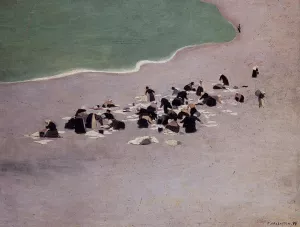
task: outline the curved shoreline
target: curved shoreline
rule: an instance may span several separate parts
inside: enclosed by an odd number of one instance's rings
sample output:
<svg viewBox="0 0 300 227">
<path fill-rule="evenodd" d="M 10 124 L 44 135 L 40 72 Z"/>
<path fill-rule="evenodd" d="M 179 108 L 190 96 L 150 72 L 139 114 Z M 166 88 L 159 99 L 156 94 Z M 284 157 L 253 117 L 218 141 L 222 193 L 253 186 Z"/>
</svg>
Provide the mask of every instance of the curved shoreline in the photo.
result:
<svg viewBox="0 0 300 227">
<path fill-rule="evenodd" d="M 4 82 L 0 82 L 0 85 L 9 84 L 25 83 L 32 82 L 44 81 L 53 79 L 57 79 L 72 76 L 74 76 L 81 73 L 94 73 L 117 74 L 126 74 L 138 72 L 140 70 L 142 66 L 149 64 L 161 64 L 166 63 L 172 60 L 178 53 L 190 48 L 198 48 L 210 46 L 218 46 L 232 43 L 233 42 L 237 40 L 238 34 L 239 33 L 235 32 L 235 37 L 231 40 L 227 42 L 215 43 L 209 43 L 195 44 L 182 47 L 174 51 L 171 55 L 166 57 L 159 60 L 141 60 L 137 62 L 134 68 L 130 70 L 116 71 L 95 70 L 91 69 L 70 69 L 70 70 L 63 73 L 57 74 L 50 76 L 43 77 L 26 80 L 20 81 Z M 234 28 L 236 32 L 236 27 L 232 21 L 227 15 L 228 14 L 224 14 L 218 5 L 212 3 L 208 0 L 199 0 L 201 1 L 215 6 L 223 18 L 225 18 Z"/>
</svg>

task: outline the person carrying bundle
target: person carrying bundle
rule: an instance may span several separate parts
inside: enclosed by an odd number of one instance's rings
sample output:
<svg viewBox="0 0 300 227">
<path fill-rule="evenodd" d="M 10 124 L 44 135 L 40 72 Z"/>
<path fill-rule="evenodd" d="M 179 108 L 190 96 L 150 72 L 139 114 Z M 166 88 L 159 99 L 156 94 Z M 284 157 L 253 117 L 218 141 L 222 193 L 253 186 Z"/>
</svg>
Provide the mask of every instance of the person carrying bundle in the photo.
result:
<svg viewBox="0 0 300 227">
<path fill-rule="evenodd" d="M 255 94 L 258 98 L 259 108 L 263 107 L 264 105 L 265 92 L 258 90 L 255 92 Z"/>
<path fill-rule="evenodd" d="M 148 102 L 152 102 L 155 101 L 155 94 L 154 96 L 155 92 L 155 91 L 151 89 L 147 86 L 146 87 L 145 94 L 147 97 Z"/>
</svg>

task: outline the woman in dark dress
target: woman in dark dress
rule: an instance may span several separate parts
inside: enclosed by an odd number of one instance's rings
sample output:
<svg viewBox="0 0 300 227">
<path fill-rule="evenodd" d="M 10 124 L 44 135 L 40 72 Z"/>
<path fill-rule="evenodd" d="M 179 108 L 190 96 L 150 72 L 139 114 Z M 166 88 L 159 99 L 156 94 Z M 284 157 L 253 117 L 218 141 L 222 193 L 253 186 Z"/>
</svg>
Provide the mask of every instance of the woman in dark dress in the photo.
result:
<svg viewBox="0 0 300 227">
<path fill-rule="evenodd" d="M 156 101 L 155 100 L 155 94 L 154 96 L 155 92 L 155 91 L 151 89 L 147 86 L 146 87 L 145 95 L 147 95 L 149 103 L 150 102 Z"/>
<path fill-rule="evenodd" d="M 224 74 L 222 74 L 219 79 L 219 81 L 222 81 L 225 86 L 229 86 L 229 82 L 227 78 Z"/>
<path fill-rule="evenodd" d="M 115 118 L 113 115 L 113 113 L 112 115 L 110 110 L 108 110 L 104 113 L 103 114 L 103 119 L 114 120 Z"/>
<path fill-rule="evenodd" d="M 166 98 L 162 98 L 161 101 L 160 109 L 161 108 L 163 107 L 165 115 L 166 114 L 168 113 L 168 109 L 172 109 L 172 105 L 171 104 Z"/>
<path fill-rule="evenodd" d="M 252 78 L 257 78 L 258 73 L 259 75 L 258 68 L 259 67 L 254 67 L 252 73 Z"/>
<path fill-rule="evenodd" d="M 196 126 L 196 121 L 199 121 L 201 124 L 201 120 L 198 118 L 194 116 L 190 116 L 186 117 L 180 122 L 183 123 L 183 127 L 185 128 L 185 132 L 188 133 L 193 133 L 197 131 Z"/>
<path fill-rule="evenodd" d="M 203 94 L 201 98 L 198 100 L 202 100 L 203 98 L 203 101 L 201 105 L 205 104 L 210 107 L 216 106 L 217 105 L 217 101 L 221 103 L 220 98 L 216 96 L 213 97 L 209 95 L 206 93 L 204 94 Z"/>
<path fill-rule="evenodd" d="M 180 127 L 178 123 L 177 124 L 177 119 L 173 119 L 172 121 L 165 126 L 165 128 L 170 130 L 171 131 L 177 133 L 179 133 L 180 129 Z"/>
<path fill-rule="evenodd" d="M 202 84 L 202 80 L 200 80 L 200 82 L 196 91 L 196 95 L 200 97 L 201 97 L 202 92 L 204 92 L 204 90 Z"/>
<path fill-rule="evenodd" d="M 194 82 L 192 82 L 184 86 L 184 89 L 185 91 L 189 91 L 196 90 L 192 87 L 194 86 Z"/>
<path fill-rule="evenodd" d="M 242 94 L 236 93 L 235 98 L 236 101 L 239 102 L 243 103 L 244 101 L 244 96 Z"/>
<path fill-rule="evenodd" d="M 44 130 L 40 132 L 40 137 L 57 138 L 59 138 L 60 137 L 55 123 L 51 121 L 47 121 L 46 124 L 47 124 Z"/>
</svg>

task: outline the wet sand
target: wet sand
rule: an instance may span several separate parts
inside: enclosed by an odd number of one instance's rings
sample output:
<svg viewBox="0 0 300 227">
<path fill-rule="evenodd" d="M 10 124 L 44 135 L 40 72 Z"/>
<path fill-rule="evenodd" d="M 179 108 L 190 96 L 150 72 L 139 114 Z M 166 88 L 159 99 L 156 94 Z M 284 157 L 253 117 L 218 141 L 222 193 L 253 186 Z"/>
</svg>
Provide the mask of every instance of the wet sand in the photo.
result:
<svg viewBox="0 0 300 227">
<path fill-rule="evenodd" d="M 300 221 L 298 213 L 300 198 L 298 193 L 299 185 L 299 98 L 300 92 L 298 79 L 300 71 L 299 64 L 299 3 L 291 0 L 269 1 L 252 0 L 234 1 L 212 1 L 233 24 L 241 23 L 242 31 L 233 42 L 217 45 L 207 45 L 183 49 L 169 62 L 161 64 L 149 64 L 142 66 L 138 72 L 126 74 L 85 73 L 69 77 L 42 81 L 0 85 L 0 171 L 1 200 L 0 207 L 0 226 L 168 226 L 172 227 L 193 226 L 268 226 L 268 222 L 283 222 Z M 223 72 L 234 86 L 249 85 L 242 91 L 247 101 L 242 105 L 232 106 L 228 99 L 233 99 L 234 93 L 221 93 L 226 102 L 222 108 L 206 109 L 217 114 L 209 119 L 218 123 L 217 127 L 198 126 L 199 131 L 192 135 L 175 135 L 184 144 L 173 148 L 163 143 L 165 139 L 174 137 L 159 134 L 151 130 L 137 130 L 135 123 L 128 124 L 126 130 L 95 141 L 73 133 L 66 133 L 63 138 L 44 145 L 37 144 L 22 135 L 34 132 L 43 127 L 43 121 L 50 118 L 58 123 L 59 130 L 63 130 L 63 117 L 72 115 L 80 106 L 100 104 L 107 98 L 111 98 L 121 105 L 132 103 L 134 97 L 143 93 L 145 85 L 149 85 L 160 94 L 167 92 L 172 85 L 181 87 L 190 81 L 204 80 L 204 86 L 209 87 Z M 142 147 L 126 145 L 127 141 L 141 135 L 155 135 L 161 143 Z M 266 107 L 260 110 L 254 93 L 256 89 L 266 90 Z M 251 79 L 252 68 L 257 64 L 260 72 L 258 79 Z M 221 111 L 228 109 L 237 113 L 237 117 Z"/>
</svg>

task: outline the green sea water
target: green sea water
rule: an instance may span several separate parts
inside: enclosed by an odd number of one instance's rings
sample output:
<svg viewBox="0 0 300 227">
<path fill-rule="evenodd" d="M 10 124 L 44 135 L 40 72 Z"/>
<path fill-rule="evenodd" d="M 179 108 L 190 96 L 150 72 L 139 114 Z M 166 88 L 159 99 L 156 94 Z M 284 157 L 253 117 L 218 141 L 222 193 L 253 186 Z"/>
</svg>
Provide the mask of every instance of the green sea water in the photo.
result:
<svg viewBox="0 0 300 227">
<path fill-rule="evenodd" d="M 185 46 L 210 42 L 224 42 L 232 40 L 235 36 L 235 29 L 226 19 L 222 17 L 216 6 L 195 0 L 67 0 L 0 0 L 0 81 L 5 82 L 26 80 L 35 78 L 46 77 L 78 68 L 91 69 L 107 71 L 120 71 L 133 69 L 139 60 L 157 60 L 168 57 L 178 49 Z"/>
</svg>

